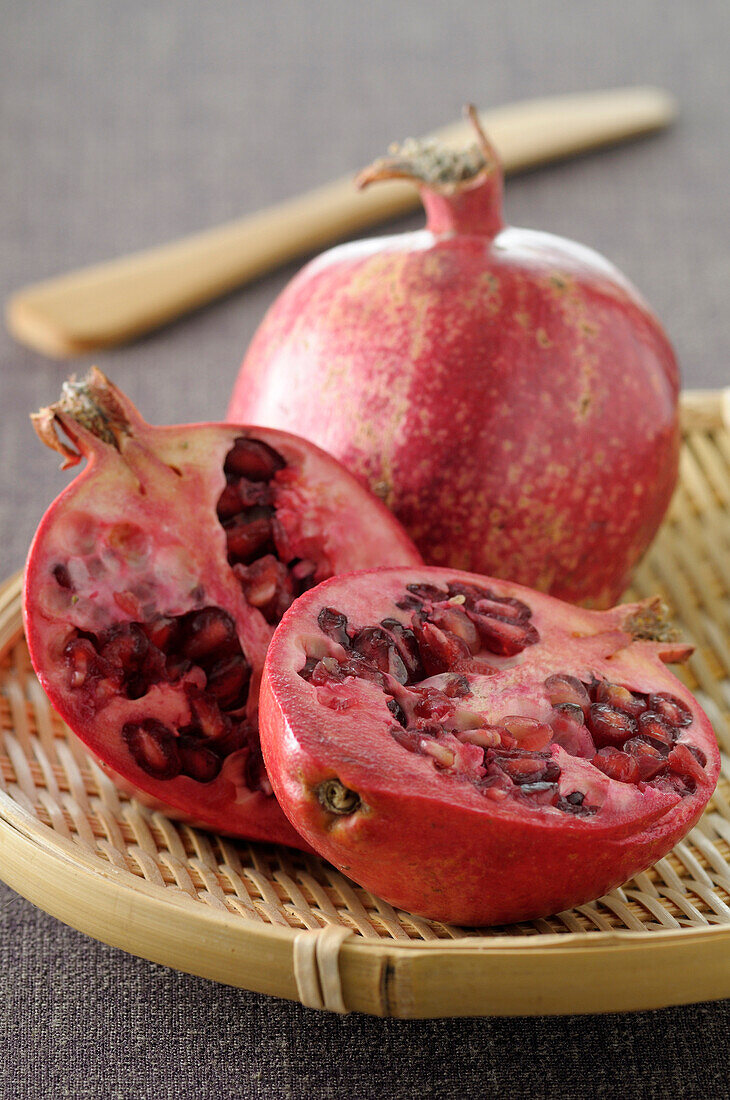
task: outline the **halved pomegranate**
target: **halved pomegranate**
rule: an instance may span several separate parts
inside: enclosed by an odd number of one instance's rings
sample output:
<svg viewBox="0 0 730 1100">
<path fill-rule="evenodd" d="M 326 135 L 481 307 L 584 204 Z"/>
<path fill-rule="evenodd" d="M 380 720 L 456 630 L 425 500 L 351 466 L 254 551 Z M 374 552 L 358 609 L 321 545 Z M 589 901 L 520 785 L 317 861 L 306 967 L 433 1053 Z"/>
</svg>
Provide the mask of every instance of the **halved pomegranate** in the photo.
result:
<svg viewBox="0 0 730 1100">
<path fill-rule="evenodd" d="M 258 689 L 263 659 L 277 621 L 298 595 L 334 573 L 386 563 L 417 563 L 421 558 L 394 518 L 333 459 L 296 436 L 274 430 L 211 424 L 153 428 L 143 420 L 130 402 L 95 369 L 83 383 L 65 385 L 62 399 L 33 418 L 42 441 L 64 454 L 68 466 L 86 457 L 90 463 L 48 510 L 34 539 L 27 562 L 24 607 L 27 638 L 33 665 L 53 705 L 110 775 L 153 805 L 226 833 L 303 845 L 273 799 L 261 758 L 257 727 Z M 61 442 L 59 428 L 71 442 Z"/>
<path fill-rule="evenodd" d="M 432 918 L 469 925 L 493 924 L 543 916 L 598 897 L 663 856 L 696 822 L 715 788 L 720 760 L 711 724 L 693 697 L 663 664 L 687 658 L 692 648 L 673 641 L 656 600 L 600 612 L 580 609 L 512 583 L 446 569 L 386 569 L 335 578 L 302 596 L 283 618 L 267 655 L 261 691 L 262 750 L 275 792 L 290 820 L 312 846 L 357 882 L 396 905 Z"/>
</svg>

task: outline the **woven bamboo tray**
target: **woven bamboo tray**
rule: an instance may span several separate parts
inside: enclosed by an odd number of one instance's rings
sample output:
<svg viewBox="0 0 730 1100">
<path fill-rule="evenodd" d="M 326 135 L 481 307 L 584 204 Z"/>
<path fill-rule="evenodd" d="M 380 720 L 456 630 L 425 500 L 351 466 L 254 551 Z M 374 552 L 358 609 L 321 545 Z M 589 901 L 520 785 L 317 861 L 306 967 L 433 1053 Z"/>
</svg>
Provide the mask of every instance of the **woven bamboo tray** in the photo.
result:
<svg viewBox="0 0 730 1100">
<path fill-rule="evenodd" d="M 0 587 L 0 877 L 39 907 L 97 939 L 155 961 L 218 981 L 295 1000 L 312 1007 L 406 1017 L 572 1013 L 643 1009 L 730 996 L 730 761 L 726 755 L 719 787 L 701 822 L 669 856 L 606 897 L 551 918 L 492 929 L 460 929 L 400 912 L 347 880 L 324 861 L 285 848 L 233 841 L 178 824 L 123 797 L 85 754 L 50 707 L 30 667 L 20 616 L 20 579 L 16 576 Z M 632 595 L 662 594 L 697 650 L 681 674 L 712 718 L 723 751 L 730 752 L 730 389 L 720 393 L 685 392 L 682 403 L 685 436 L 679 485 L 667 519 L 649 555 L 637 570 Z"/>
</svg>

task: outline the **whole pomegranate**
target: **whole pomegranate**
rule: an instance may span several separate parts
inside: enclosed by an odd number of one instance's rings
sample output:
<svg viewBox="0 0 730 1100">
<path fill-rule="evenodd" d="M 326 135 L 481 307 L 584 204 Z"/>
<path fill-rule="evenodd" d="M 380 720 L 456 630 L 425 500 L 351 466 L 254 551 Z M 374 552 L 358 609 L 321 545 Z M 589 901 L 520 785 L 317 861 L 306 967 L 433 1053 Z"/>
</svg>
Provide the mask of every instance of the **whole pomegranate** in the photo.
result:
<svg viewBox="0 0 730 1100">
<path fill-rule="evenodd" d="M 395 905 L 426 916 L 467 925 L 486 925 L 544 916 L 595 899 L 664 856 L 698 819 L 716 786 L 720 758 L 710 722 L 691 694 L 663 665 L 687 657 L 691 649 L 672 640 L 655 602 L 621 606 L 609 611 L 588 611 L 510 583 L 444 568 L 385 569 L 335 578 L 302 595 L 282 619 L 267 654 L 261 690 L 261 738 L 266 767 L 281 805 L 303 838 L 350 877 Z"/>
<path fill-rule="evenodd" d="M 309 443 L 281 431 L 212 424 L 154 427 L 95 369 L 84 382 L 65 386 L 62 399 L 33 418 L 40 438 L 73 465 L 86 456 L 89 464 L 49 508 L 33 541 L 26 567 L 24 617 L 31 660 L 53 706 L 113 778 L 149 803 L 218 831 L 303 846 L 276 803 L 261 758 L 257 727 L 258 691 L 264 656 L 276 624 L 297 595 L 333 573 L 388 563 L 416 563 L 421 559 L 393 516 L 330 457 Z"/>
<path fill-rule="evenodd" d="M 360 175 L 360 184 L 399 177 L 419 186 L 428 218 L 427 230 L 342 245 L 318 257 L 299 273 L 269 310 L 244 360 L 227 413 L 230 419 L 295 430 L 333 454 L 371 486 L 405 525 L 428 562 L 510 578 L 570 600 L 603 607 L 615 602 L 662 519 L 675 484 L 678 458 L 678 367 L 664 332 L 634 288 L 608 261 L 586 247 L 550 234 L 504 226 L 502 218 L 502 176 L 495 156 L 472 111 L 479 144 L 459 155 L 430 143 L 410 142 Z"/>
</svg>

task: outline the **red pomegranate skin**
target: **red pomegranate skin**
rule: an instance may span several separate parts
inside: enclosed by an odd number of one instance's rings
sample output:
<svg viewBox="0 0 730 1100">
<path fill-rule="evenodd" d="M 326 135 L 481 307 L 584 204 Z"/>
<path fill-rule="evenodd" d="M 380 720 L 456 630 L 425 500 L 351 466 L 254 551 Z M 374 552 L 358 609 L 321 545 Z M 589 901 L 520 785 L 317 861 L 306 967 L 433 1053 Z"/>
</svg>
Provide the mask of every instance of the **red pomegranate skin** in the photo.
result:
<svg viewBox="0 0 730 1100">
<path fill-rule="evenodd" d="M 510 583 L 444 569 L 384 569 L 335 578 L 302 596 L 283 618 L 267 655 L 261 691 L 261 739 L 267 768 L 281 806 L 310 845 L 353 880 L 398 907 L 432 918 L 467 926 L 493 925 L 546 916 L 598 898 L 664 856 L 696 824 L 714 789 L 719 771 L 719 754 L 711 724 L 697 702 L 664 663 L 686 658 L 692 647 L 644 638 L 653 631 L 651 602 L 600 611 L 581 609 Z M 523 649 L 503 657 L 484 646 L 441 672 L 380 685 L 351 674 L 338 678 L 336 664 L 350 657 L 364 626 L 397 620 L 406 627 L 415 612 L 402 605 L 412 583 L 441 586 L 454 582 L 488 588 L 491 594 L 529 608 L 532 635 Z M 665 708 L 669 698 L 682 723 L 671 728 L 651 714 L 654 729 L 669 742 L 658 754 L 661 771 L 644 782 L 622 781 L 600 769 L 606 748 L 587 759 L 583 748 L 565 751 L 560 742 L 502 744 L 502 766 L 553 767 L 550 783 L 517 787 L 498 772 L 490 778 L 483 767 L 497 750 L 478 747 L 506 724 L 521 737 L 509 715 L 524 715 L 536 726 L 557 721 L 548 690 L 550 676 L 575 676 L 600 700 L 600 684 L 612 684 L 611 692 L 630 690 L 644 712 Z M 434 723 L 414 703 L 425 687 L 451 695 L 452 713 Z M 345 615 L 349 637 L 347 650 L 317 627 L 324 607 Z M 355 812 L 333 812 L 322 791 L 335 780 L 358 800 Z M 631 747 L 652 754 L 642 716 L 622 758 L 629 763 Z M 305 659 L 326 657 L 335 673 L 331 679 L 306 670 Z M 396 697 L 404 713 L 401 724 L 385 700 Z M 573 792 L 583 792 L 583 807 L 572 806 Z M 453 692 L 454 670 L 467 685 Z M 671 786 L 681 772 L 688 788 Z M 631 733 L 632 719 L 624 712 L 619 715 Z M 454 601 L 440 606 L 453 614 Z"/>
<path fill-rule="evenodd" d="M 260 760 L 257 725 L 259 681 L 265 653 L 281 611 L 270 611 L 246 578 L 262 564 L 309 562 L 312 584 L 336 572 L 420 558 L 393 516 L 328 455 L 292 434 L 227 424 L 148 425 L 126 396 L 95 369 L 88 378 L 65 389 L 64 398 L 35 417 L 41 440 L 63 454 L 69 467 L 87 458 L 87 465 L 48 508 L 32 542 L 26 566 L 23 610 L 26 636 L 33 667 L 53 706 L 105 772 L 125 791 L 171 816 L 226 834 L 307 847 L 280 810 Z M 238 555 L 226 523 L 237 510 L 241 521 L 270 512 L 275 544 Z M 252 446 L 276 457 L 276 471 L 241 479 L 230 464 L 240 448 Z M 270 504 L 223 508 L 224 496 L 237 484 Z M 212 642 L 200 641 L 210 614 L 214 620 Z M 214 636 L 224 622 L 230 625 L 222 643 Z M 145 735 L 143 726 L 151 721 L 158 732 Z"/>
<path fill-rule="evenodd" d="M 547 233 L 504 226 L 501 214 L 501 176 L 494 162 L 471 182 L 440 189 L 420 184 L 429 224 L 426 230 L 341 245 L 316 258 L 293 279 L 269 310 L 246 355 L 229 405 L 228 418 L 297 431 L 340 459 L 392 509 L 410 533 L 428 563 L 509 578 L 571 601 L 601 608 L 615 603 L 661 522 L 676 482 L 678 457 L 678 371 L 673 351 L 658 321 L 629 281 L 601 255 L 579 244 Z M 410 174 L 386 167 L 367 178 Z"/>
</svg>

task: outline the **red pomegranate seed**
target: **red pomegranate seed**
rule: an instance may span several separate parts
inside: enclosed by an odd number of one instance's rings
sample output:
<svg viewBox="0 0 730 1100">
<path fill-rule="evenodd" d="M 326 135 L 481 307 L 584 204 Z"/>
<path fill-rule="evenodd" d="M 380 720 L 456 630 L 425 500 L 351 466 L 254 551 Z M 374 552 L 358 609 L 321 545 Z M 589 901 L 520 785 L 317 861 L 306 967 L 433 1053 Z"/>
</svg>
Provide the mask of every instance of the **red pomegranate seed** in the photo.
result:
<svg viewBox="0 0 730 1100">
<path fill-rule="evenodd" d="M 181 654 L 191 662 L 204 664 L 217 659 L 223 654 L 239 647 L 234 622 L 228 613 L 218 607 L 209 607 L 186 615 L 182 623 L 184 634 L 181 646 Z"/>
<path fill-rule="evenodd" d="M 323 633 L 345 648 L 349 648 L 351 643 L 347 630 L 348 621 L 346 616 L 332 608 L 326 606 L 318 613 L 318 624 Z"/>
<path fill-rule="evenodd" d="M 481 643 L 478 630 L 466 613 L 457 605 L 445 605 L 433 609 L 429 614 L 429 620 L 440 629 L 447 631 L 459 638 L 464 642 L 472 655 L 479 651 Z"/>
<path fill-rule="evenodd" d="M 677 735 L 677 728 L 673 727 L 660 715 L 651 711 L 646 711 L 638 717 L 638 728 L 641 735 L 650 738 L 661 745 L 671 746 Z"/>
<path fill-rule="evenodd" d="M 701 781 L 705 778 L 704 765 L 707 759 L 701 751 L 680 741 L 673 748 L 667 756 L 667 763 L 672 772 L 685 776 L 690 776 L 696 780 Z"/>
<path fill-rule="evenodd" d="M 539 635 L 534 625 L 528 622 L 510 622 L 493 615 L 483 615 L 471 610 L 469 616 L 477 627 L 482 641 L 487 649 L 494 654 L 502 656 L 513 656 L 522 652 L 525 648 L 538 642 Z"/>
<path fill-rule="evenodd" d="M 619 746 L 636 734 L 637 726 L 636 720 L 631 716 L 604 703 L 597 702 L 591 705 L 588 721 L 588 725 L 597 745 L 602 747 L 608 745 Z"/>
<path fill-rule="evenodd" d="M 256 507 L 228 522 L 224 526 L 226 537 L 228 559 L 230 563 L 238 562 L 249 564 L 267 545 L 271 540 L 273 531 L 271 510 Z"/>
<path fill-rule="evenodd" d="M 659 715 L 671 726 L 680 728 L 689 726 L 693 720 L 692 712 L 685 703 L 673 695 L 666 693 L 650 694 L 647 701 L 649 710 Z"/>
<path fill-rule="evenodd" d="M 401 657 L 408 671 L 409 679 L 416 680 L 423 678 L 423 670 L 421 664 L 417 641 L 414 632 L 395 619 L 386 618 L 382 620 L 380 625 L 388 632 L 395 642 Z"/>
<path fill-rule="evenodd" d="M 481 728 L 473 729 L 462 731 L 456 731 L 455 736 L 461 741 L 467 743 L 476 745 L 483 748 L 499 748 L 502 744 L 502 737 L 503 731 L 498 727 L 485 727 Z"/>
<path fill-rule="evenodd" d="M 140 768 L 155 779 L 166 780 L 176 778 L 181 772 L 181 763 L 176 738 L 171 730 L 156 719 L 145 719 L 138 723 L 127 723 L 123 726 L 122 735 L 134 759 Z"/>
<path fill-rule="evenodd" d="M 240 709 L 246 703 L 251 672 L 251 668 L 242 653 L 224 658 L 213 666 L 208 675 L 206 687 L 206 691 L 213 695 L 221 709 L 226 710 Z"/>
<path fill-rule="evenodd" d="M 582 708 L 584 715 L 588 714 L 591 701 L 585 686 L 580 680 L 573 676 L 566 674 L 555 674 L 548 677 L 545 681 L 546 694 L 548 699 L 553 706 L 558 706 L 564 704 L 570 704 Z"/>
<path fill-rule="evenodd" d="M 432 623 L 423 619 L 423 613 L 415 613 L 412 619 L 413 630 L 417 640 L 422 664 L 428 676 L 448 671 L 459 660 L 470 656 L 469 648 L 463 640 L 450 632 L 439 628 Z"/>
<path fill-rule="evenodd" d="M 583 709 L 575 703 L 561 703 L 553 708 L 553 714 L 550 722 L 553 732 L 553 740 L 573 756 L 592 760 L 596 750 L 590 731 L 585 726 Z"/>
<path fill-rule="evenodd" d="M 608 746 L 599 750 L 592 762 L 595 766 L 610 778 L 621 782 L 634 784 L 639 782 L 641 777 L 639 767 L 636 760 L 630 755 L 615 748 Z"/>
<path fill-rule="evenodd" d="M 531 718 L 517 715 L 518 716 L 508 716 L 502 719 L 501 724 L 518 743 L 521 748 L 532 751 L 537 751 L 547 746 L 552 739 L 552 729 L 547 725 Z"/>
<path fill-rule="evenodd" d="M 532 614 L 531 609 L 524 603 L 516 598 L 506 597 L 497 597 L 493 593 L 489 593 L 475 602 L 474 609 L 477 613 L 496 617 L 513 622 L 524 623 L 530 619 Z"/>
<path fill-rule="evenodd" d="M 222 760 L 217 754 L 200 742 L 191 737 L 181 736 L 177 743 L 181 766 L 181 773 L 195 780 L 204 783 L 211 782 L 219 774 L 222 764 Z"/>
<path fill-rule="evenodd" d="M 224 467 L 226 474 L 234 474 L 246 478 L 251 481 L 269 481 L 277 471 L 283 469 L 286 464 L 283 458 L 272 448 L 262 441 L 239 436 L 235 441 L 233 447 L 226 456 Z"/>
<path fill-rule="evenodd" d="M 621 685 L 614 684 L 608 681 L 601 681 L 597 686 L 595 693 L 596 702 L 606 704 L 612 708 L 636 717 L 647 709 L 646 702 Z"/>
<path fill-rule="evenodd" d="M 356 634 L 352 641 L 352 648 L 383 673 L 392 676 L 400 683 L 405 685 L 408 680 L 408 672 L 392 638 L 380 627 L 365 627 Z"/>
<path fill-rule="evenodd" d="M 432 718 L 439 720 L 454 713 L 455 705 L 452 699 L 439 689 L 429 687 L 418 690 L 419 698 L 414 708 L 414 714 L 419 717 Z"/>
<path fill-rule="evenodd" d="M 639 737 L 628 740 L 623 746 L 623 750 L 629 753 L 637 763 L 642 781 L 650 781 L 667 768 L 667 759 L 655 746 Z"/>
<path fill-rule="evenodd" d="M 111 629 L 104 638 L 99 637 L 99 650 L 102 657 L 112 665 L 122 668 L 127 673 L 138 670 L 145 660 L 149 646 L 148 639 L 137 623 L 123 623 Z"/>
<path fill-rule="evenodd" d="M 406 585 L 407 590 L 411 593 L 418 599 L 425 602 L 440 602 L 448 599 L 448 592 L 433 585 L 426 583 L 415 583 Z"/>
<path fill-rule="evenodd" d="M 69 640 L 64 649 L 64 656 L 70 671 L 70 677 L 69 681 L 72 688 L 77 688 L 82 686 L 92 672 L 99 669 L 99 658 L 96 650 L 90 640 L 76 636 Z"/>
<path fill-rule="evenodd" d="M 191 724 L 194 730 L 203 736 L 215 741 L 224 737 L 230 731 L 231 721 L 220 709 L 214 698 L 191 687 L 186 688 L 191 714 Z"/>
<path fill-rule="evenodd" d="M 275 598 L 278 589 L 286 584 L 289 578 L 287 568 L 273 555 L 269 554 L 256 560 L 248 566 L 239 565 L 235 566 L 235 571 L 247 601 L 251 606 L 262 608 Z"/>
<path fill-rule="evenodd" d="M 172 617 L 160 616 L 139 625 L 152 645 L 163 651 L 168 651 L 176 646 L 180 630 L 179 621 Z"/>
</svg>

